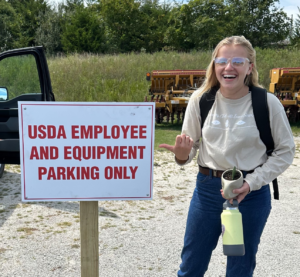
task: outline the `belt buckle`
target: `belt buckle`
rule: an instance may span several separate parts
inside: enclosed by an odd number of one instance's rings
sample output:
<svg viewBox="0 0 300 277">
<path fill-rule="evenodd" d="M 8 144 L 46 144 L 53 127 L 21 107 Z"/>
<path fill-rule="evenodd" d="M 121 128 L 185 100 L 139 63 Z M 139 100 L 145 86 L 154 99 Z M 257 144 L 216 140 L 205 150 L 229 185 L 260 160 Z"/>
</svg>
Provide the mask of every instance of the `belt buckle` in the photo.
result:
<svg viewBox="0 0 300 277">
<path fill-rule="evenodd" d="M 218 177 L 217 172 L 218 174 L 218 170 L 212 170 L 213 174 L 214 177 Z"/>
</svg>

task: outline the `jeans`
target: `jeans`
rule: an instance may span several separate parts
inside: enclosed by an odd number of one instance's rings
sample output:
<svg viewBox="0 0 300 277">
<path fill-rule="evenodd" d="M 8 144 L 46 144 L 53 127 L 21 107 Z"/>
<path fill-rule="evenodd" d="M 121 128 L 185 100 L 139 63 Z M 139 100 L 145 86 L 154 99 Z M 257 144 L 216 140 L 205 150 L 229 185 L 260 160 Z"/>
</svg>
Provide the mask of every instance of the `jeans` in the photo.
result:
<svg viewBox="0 0 300 277">
<path fill-rule="evenodd" d="M 226 200 L 221 195 L 220 189 L 222 188 L 220 178 L 204 175 L 199 172 L 197 176 L 197 181 L 193 196 L 190 204 L 184 240 L 184 246 L 181 255 L 182 262 L 178 273 L 178 277 L 199 277 L 204 276 L 211 258 L 212 251 L 216 248 L 221 231 L 221 214 L 223 210 L 223 204 Z M 256 255 L 264 227 L 271 210 L 271 198 L 269 185 L 265 185 L 260 190 L 254 191 L 247 195 L 239 205 L 239 210 L 242 216 L 245 252 L 245 256 L 227 256 L 226 277 L 248 277 L 252 276 L 256 265 Z"/>
</svg>

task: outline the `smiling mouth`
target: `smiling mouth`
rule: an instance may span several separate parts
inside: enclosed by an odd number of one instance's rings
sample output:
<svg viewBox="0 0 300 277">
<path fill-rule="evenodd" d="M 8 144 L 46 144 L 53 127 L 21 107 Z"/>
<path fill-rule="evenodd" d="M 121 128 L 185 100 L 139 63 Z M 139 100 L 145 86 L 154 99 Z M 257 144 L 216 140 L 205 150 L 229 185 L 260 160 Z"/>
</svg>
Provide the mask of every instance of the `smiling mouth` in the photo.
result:
<svg viewBox="0 0 300 277">
<path fill-rule="evenodd" d="M 236 77 L 236 75 L 223 75 L 223 78 L 228 79 L 235 79 Z"/>
</svg>

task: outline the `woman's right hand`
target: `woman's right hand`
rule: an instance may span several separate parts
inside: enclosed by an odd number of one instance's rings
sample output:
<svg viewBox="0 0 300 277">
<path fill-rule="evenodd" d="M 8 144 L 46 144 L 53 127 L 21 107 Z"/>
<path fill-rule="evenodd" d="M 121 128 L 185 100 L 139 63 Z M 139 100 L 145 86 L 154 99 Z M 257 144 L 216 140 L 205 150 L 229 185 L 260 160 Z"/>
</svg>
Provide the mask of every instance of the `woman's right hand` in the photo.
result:
<svg viewBox="0 0 300 277">
<path fill-rule="evenodd" d="M 188 158 L 193 145 L 193 139 L 188 136 L 184 135 L 186 134 L 180 134 L 182 135 L 177 135 L 174 146 L 166 144 L 160 144 L 159 146 L 160 148 L 164 148 L 174 153 L 177 160 L 179 160 L 186 161 Z"/>
</svg>

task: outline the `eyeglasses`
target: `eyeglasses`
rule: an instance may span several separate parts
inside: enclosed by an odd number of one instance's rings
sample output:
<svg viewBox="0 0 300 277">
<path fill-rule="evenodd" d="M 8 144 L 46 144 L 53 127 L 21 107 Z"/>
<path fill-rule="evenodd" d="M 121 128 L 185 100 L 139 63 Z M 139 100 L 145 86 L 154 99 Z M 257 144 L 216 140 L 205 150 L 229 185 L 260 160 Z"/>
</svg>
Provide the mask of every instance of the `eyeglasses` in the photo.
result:
<svg viewBox="0 0 300 277">
<path fill-rule="evenodd" d="M 222 57 L 218 57 L 214 59 L 214 61 L 215 65 L 219 67 L 225 67 L 230 61 L 231 66 L 236 67 L 243 67 L 246 63 L 247 60 L 250 64 L 250 60 L 247 58 L 242 57 L 238 57 L 228 58 L 229 59 Z"/>
</svg>

